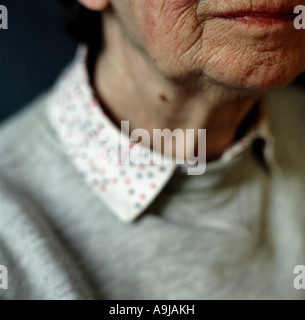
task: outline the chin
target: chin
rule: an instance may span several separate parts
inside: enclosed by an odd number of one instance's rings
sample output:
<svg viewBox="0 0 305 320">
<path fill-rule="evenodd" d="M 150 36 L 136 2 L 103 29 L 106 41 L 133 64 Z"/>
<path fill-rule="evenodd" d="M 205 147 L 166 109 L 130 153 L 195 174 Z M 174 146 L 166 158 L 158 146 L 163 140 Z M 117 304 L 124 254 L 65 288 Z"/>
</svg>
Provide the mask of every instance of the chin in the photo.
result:
<svg viewBox="0 0 305 320">
<path fill-rule="evenodd" d="M 218 63 L 215 68 L 211 69 L 210 73 L 208 72 L 207 77 L 212 81 L 237 90 L 243 90 L 263 92 L 283 87 L 290 83 L 305 70 L 304 58 L 300 55 L 294 55 L 287 53 L 288 52 L 275 55 L 271 53 L 268 59 L 259 55 L 256 59 L 254 55 L 251 59 L 232 60 L 231 63 Z"/>
<path fill-rule="evenodd" d="M 221 85 L 234 90 L 241 90 L 257 92 L 264 92 L 279 88 L 284 87 L 288 85 L 300 74 L 299 70 L 289 70 L 273 68 L 269 68 L 269 69 L 261 71 L 261 70 L 258 71 L 254 70 L 249 74 L 240 72 L 239 74 L 229 73 L 224 76 L 216 76 L 213 78 L 209 78 L 210 81 Z"/>
<path fill-rule="evenodd" d="M 256 66 L 251 66 L 247 64 L 243 66 L 241 63 L 229 65 L 230 64 L 224 65 L 218 64 L 216 68 L 211 68 L 208 72 L 206 68 L 196 68 L 196 71 L 185 68 L 183 73 L 180 70 L 184 68 L 178 68 L 179 72 L 174 72 L 177 70 L 169 69 L 163 69 L 163 75 L 168 79 L 176 83 L 179 83 L 187 87 L 204 87 L 207 85 L 214 85 L 223 87 L 234 91 L 243 92 L 261 93 L 287 86 L 289 84 L 300 74 L 305 71 L 305 68 L 300 64 L 293 64 L 285 63 L 283 59 L 283 63 L 268 64 Z"/>
</svg>

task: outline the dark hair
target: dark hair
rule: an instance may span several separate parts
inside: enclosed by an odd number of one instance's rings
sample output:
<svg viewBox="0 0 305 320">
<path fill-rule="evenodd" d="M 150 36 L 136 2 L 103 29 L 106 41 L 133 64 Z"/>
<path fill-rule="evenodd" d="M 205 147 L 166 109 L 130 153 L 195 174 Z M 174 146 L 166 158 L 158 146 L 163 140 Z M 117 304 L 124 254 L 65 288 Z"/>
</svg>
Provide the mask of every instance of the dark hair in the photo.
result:
<svg viewBox="0 0 305 320">
<path fill-rule="evenodd" d="M 91 48 L 97 50 L 101 48 L 102 42 L 101 17 L 101 13 L 88 10 L 80 4 L 75 0 L 56 0 L 61 8 L 62 13 L 65 24 L 68 31 L 74 39 L 80 42 L 86 43 Z"/>
</svg>

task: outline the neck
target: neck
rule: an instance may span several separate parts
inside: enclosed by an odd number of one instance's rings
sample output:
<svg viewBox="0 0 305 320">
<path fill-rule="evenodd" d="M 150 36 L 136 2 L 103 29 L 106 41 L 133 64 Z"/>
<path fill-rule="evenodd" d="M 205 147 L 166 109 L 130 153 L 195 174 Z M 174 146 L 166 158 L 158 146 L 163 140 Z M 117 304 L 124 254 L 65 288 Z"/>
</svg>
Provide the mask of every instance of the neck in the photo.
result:
<svg viewBox="0 0 305 320">
<path fill-rule="evenodd" d="M 183 130 L 190 129 L 207 129 L 207 148 L 206 153 L 208 161 L 217 159 L 222 153 L 234 140 L 237 131 L 241 123 L 260 97 L 250 94 L 242 94 L 236 91 L 208 81 L 199 84 L 194 81 L 181 82 L 164 77 L 161 71 L 156 69 L 149 57 L 124 36 L 115 18 L 111 14 L 103 16 L 104 26 L 104 37 L 105 49 L 100 52 L 96 60 L 93 78 L 94 84 L 103 104 L 107 107 L 112 118 L 118 125 L 120 121 L 129 120 L 131 129 L 144 128 L 152 135 L 153 129 L 167 129 L 174 130 L 178 128 Z"/>
</svg>

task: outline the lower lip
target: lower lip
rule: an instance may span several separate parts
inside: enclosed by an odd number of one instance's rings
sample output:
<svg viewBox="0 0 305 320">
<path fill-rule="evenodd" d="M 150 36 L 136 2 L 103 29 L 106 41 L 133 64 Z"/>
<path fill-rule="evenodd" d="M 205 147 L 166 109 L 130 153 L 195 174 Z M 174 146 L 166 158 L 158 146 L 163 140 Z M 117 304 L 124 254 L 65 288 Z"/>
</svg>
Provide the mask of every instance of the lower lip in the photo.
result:
<svg viewBox="0 0 305 320">
<path fill-rule="evenodd" d="M 239 22 L 250 26 L 268 27 L 273 26 L 282 26 L 293 23 L 295 17 L 291 16 L 277 17 L 267 16 L 263 16 L 243 15 L 245 16 L 227 17 L 218 17 L 222 19 L 235 22 Z"/>
</svg>

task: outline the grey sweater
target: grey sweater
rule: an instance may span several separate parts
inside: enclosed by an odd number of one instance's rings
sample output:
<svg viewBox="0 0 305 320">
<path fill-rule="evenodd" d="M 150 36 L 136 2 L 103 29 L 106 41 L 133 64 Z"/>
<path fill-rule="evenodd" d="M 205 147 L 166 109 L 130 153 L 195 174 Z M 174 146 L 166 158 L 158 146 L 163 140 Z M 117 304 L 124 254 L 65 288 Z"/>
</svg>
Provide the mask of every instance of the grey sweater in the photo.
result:
<svg viewBox="0 0 305 320">
<path fill-rule="evenodd" d="M 305 135 L 305 94 L 300 89 L 286 88 L 270 94 L 270 109 L 276 142 L 275 153 L 276 162 L 270 175 L 257 161 L 250 149 L 228 164 L 209 164 L 204 176 L 188 176 L 183 168 L 178 169 L 165 189 L 139 219 L 129 224 L 122 223 L 112 215 L 106 205 L 90 190 L 76 170 L 68 160 L 62 147 L 51 128 L 45 112 L 45 96 L 3 125 L 0 131 L 0 265 L 6 266 L 9 274 L 7 290 L 0 290 L 0 299 L 273 299 L 300 299 L 305 297 L 305 290 L 296 290 L 293 285 L 295 265 L 305 265 L 305 145 L 303 140 Z"/>
</svg>

